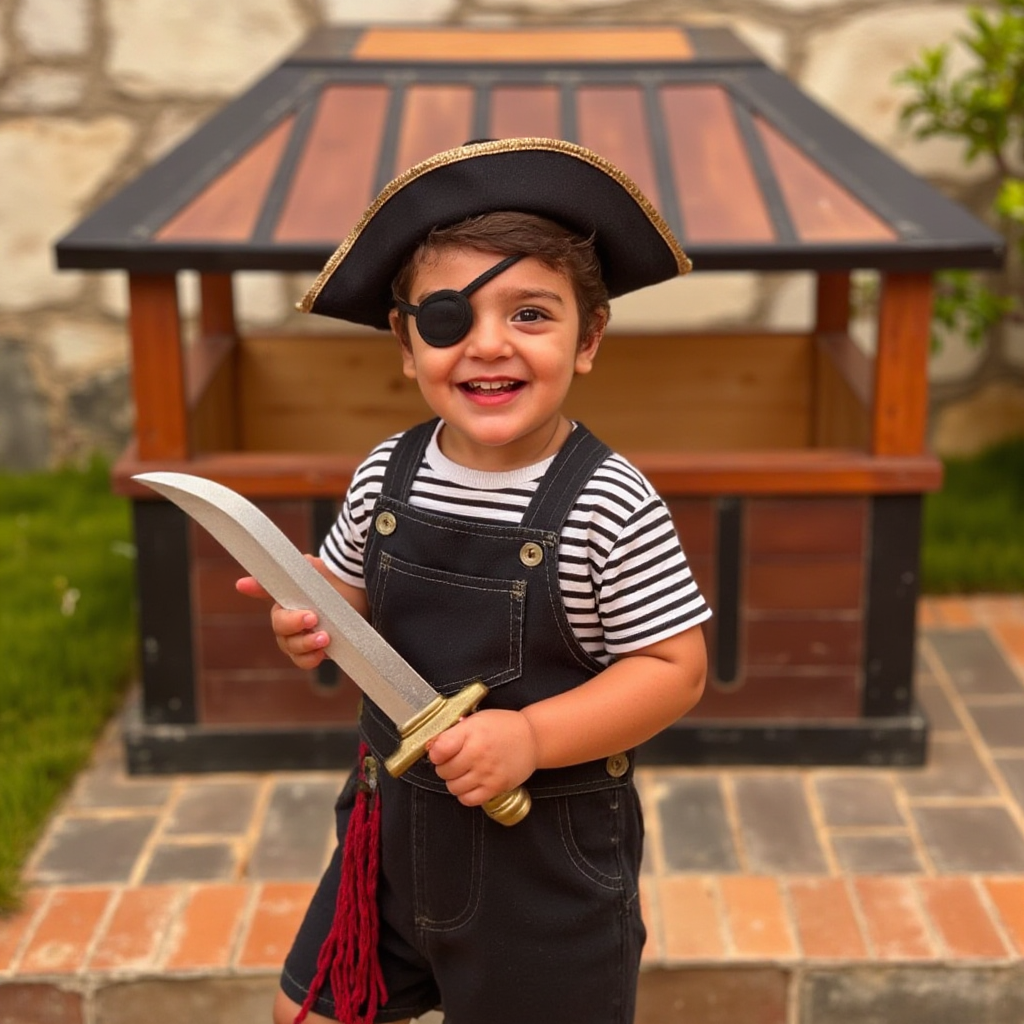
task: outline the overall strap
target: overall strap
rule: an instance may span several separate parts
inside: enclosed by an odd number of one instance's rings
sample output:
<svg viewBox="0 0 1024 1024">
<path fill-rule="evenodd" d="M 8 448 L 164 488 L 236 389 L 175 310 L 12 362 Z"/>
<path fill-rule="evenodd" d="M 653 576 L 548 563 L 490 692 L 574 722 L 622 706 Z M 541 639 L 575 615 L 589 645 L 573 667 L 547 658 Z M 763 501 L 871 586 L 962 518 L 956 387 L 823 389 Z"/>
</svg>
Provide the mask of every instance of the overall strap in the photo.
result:
<svg viewBox="0 0 1024 1024">
<path fill-rule="evenodd" d="M 415 477 L 431 438 L 440 419 L 435 419 L 420 424 L 408 430 L 400 437 L 387 465 L 380 495 L 407 503 Z"/>
<path fill-rule="evenodd" d="M 598 439 L 581 423 L 577 423 L 575 429 L 557 454 L 541 481 L 523 517 L 521 526 L 555 533 L 559 532 L 579 494 L 596 469 L 611 453 L 610 448 Z"/>
</svg>

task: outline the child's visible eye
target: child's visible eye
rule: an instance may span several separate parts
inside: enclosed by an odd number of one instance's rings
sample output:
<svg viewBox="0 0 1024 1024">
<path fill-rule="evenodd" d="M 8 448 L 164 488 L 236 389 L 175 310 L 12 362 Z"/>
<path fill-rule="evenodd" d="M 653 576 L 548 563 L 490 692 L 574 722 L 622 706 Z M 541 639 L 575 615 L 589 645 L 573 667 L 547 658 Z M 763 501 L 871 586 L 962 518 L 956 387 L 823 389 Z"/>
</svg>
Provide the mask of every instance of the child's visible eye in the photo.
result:
<svg viewBox="0 0 1024 1024">
<path fill-rule="evenodd" d="M 527 307 L 516 312 L 511 319 L 515 322 L 533 323 L 548 319 L 547 315 L 540 309 L 533 307 Z"/>
</svg>

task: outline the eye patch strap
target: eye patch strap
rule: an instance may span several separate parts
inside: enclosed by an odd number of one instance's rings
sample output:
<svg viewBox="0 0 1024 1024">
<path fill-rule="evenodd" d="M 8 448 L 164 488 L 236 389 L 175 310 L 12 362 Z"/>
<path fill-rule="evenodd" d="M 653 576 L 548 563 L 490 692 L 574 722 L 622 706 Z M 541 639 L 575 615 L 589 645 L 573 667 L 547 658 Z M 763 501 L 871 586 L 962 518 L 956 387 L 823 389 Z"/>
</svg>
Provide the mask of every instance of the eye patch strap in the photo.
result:
<svg viewBox="0 0 1024 1024">
<path fill-rule="evenodd" d="M 523 258 L 523 254 L 509 256 L 476 278 L 461 290 L 461 294 L 467 297 L 482 286 L 487 283 L 503 271 Z"/>
</svg>

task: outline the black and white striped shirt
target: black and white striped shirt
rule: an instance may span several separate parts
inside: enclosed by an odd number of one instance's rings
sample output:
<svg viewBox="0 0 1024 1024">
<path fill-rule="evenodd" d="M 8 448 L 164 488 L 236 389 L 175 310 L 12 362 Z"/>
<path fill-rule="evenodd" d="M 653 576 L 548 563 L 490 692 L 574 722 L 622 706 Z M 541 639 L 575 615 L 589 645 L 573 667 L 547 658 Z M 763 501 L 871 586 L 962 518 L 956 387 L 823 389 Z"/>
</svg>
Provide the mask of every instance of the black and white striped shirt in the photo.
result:
<svg viewBox="0 0 1024 1024">
<path fill-rule="evenodd" d="M 710 611 L 691 574 L 667 507 L 643 475 L 621 456 L 612 454 L 597 468 L 576 501 L 561 531 L 558 568 L 561 592 L 570 625 L 583 647 L 602 663 L 686 630 L 710 617 Z M 511 472 L 494 473 L 472 470 L 452 462 L 440 450 L 434 432 L 409 496 L 410 505 L 440 514 L 517 526 L 552 459 Z M 400 434 L 377 446 L 355 473 L 340 514 L 319 552 L 329 569 L 350 585 L 364 588 L 363 553 L 376 499 L 379 495 L 388 461 Z"/>
</svg>

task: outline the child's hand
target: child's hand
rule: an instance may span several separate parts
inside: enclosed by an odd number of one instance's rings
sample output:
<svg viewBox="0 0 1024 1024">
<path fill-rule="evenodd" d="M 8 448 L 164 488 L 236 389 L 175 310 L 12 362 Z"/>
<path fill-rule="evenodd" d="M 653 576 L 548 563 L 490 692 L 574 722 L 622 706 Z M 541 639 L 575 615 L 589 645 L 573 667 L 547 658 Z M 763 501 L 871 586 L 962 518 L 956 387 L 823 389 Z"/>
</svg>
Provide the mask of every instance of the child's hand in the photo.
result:
<svg viewBox="0 0 1024 1024">
<path fill-rule="evenodd" d="M 309 670 L 317 667 L 325 658 L 324 649 L 329 643 L 329 637 L 325 632 L 317 629 L 318 621 L 314 612 L 307 610 L 288 610 L 275 603 L 271 612 L 271 625 L 279 647 L 298 668 Z M 239 578 L 235 589 L 240 593 L 253 598 L 270 600 L 271 596 L 252 576 Z M 307 554 L 306 559 L 340 591 L 339 581 L 326 569 L 321 559 Z M 355 604 L 347 593 L 342 593 L 345 597 Z"/>
<path fill-rule="evenodd" d="M 428 753 L 439 777 L 445 781 L 449 791 L 465 806 L 478 806 L 490 799 L 523 783 L 537 767 L 537 752 L 533 731 L 527 718 L 521 712 L 492 709 L 487 709 L 470 715 L 437 737 L 430 746 Z"/>
<path fill-rule="evenodd" d="M 314 612 L 306 610 L 288 610 L 275 603 L 271 612 L 271 625 L 279 648 L 299 669 L 310 670 L 316 668 L 326 657 L 324 650 L 330 642 L 327 632 L 317 629 L 318 620 Z"/>
</svg>

